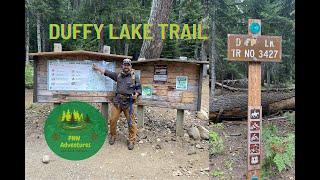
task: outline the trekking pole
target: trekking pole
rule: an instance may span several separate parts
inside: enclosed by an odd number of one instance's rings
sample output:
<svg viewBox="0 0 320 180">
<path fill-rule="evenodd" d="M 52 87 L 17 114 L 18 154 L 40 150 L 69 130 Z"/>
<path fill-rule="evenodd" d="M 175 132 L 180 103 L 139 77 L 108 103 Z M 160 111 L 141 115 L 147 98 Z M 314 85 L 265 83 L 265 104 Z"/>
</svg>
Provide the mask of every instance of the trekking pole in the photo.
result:
<svg viewBox="0 0 320 180">
<path fill-rule="evenodd" d="M 132 103 L 133 105 L 132 99 L 132 95 L 130 95 L 129 100 L 129 121 L 128 126 L 131 127 L 132 125 L 132 120 L 131 118 L 132 114 Z"/>
</svg>

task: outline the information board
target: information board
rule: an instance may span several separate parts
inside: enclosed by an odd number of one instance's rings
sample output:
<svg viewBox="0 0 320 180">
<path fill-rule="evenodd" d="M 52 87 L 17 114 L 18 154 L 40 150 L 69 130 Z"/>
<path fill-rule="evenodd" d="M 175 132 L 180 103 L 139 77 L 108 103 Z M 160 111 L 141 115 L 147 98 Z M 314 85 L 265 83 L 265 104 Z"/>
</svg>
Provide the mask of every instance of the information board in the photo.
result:
<svg viewBox="0 0 320 180">
<path fill-rule="evenodd" d="M 157 84 L 157 82 L 163 83 L 167 81 L 167 65 L 155 65 L 154 68 L 154 80 Z"/>
<path fill-rule="evenodd" d="M 76 91 L 114 91 L 114 81 L 108 77 L 107 77 L 92 69 L 92 64 L 95 63 L 99 66 L 110 71 L 115 71 L 115 63 L 113 62 L 100 61 L 84 60 L 79 61 L 75 60 L 48 60 L 48 90 L 53 90 Z"/>
</svg>

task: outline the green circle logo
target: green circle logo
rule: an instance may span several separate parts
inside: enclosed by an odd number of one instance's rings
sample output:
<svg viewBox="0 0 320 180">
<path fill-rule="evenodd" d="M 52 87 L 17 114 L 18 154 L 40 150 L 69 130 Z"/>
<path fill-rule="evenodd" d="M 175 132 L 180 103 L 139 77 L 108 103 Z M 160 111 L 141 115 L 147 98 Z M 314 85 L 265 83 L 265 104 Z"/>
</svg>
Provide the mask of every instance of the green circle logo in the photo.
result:
<svg viewBox="0 0 320 180">
<path fill-rule="evenodd" d="M 51 150 L 59 156 L 66 159 L 71 160 L 82 160 L 90 157 L 97 153 L 104 143 L 106 138 L 108 129 L 106 121 L 100 112 L 95 108 L 87 103 L 75 101 L 62 104 L 53 109 L 53 110 L 49 115 L 46 121 L 44 129 L 45 138 L 48 145 Z"/>
</svg>

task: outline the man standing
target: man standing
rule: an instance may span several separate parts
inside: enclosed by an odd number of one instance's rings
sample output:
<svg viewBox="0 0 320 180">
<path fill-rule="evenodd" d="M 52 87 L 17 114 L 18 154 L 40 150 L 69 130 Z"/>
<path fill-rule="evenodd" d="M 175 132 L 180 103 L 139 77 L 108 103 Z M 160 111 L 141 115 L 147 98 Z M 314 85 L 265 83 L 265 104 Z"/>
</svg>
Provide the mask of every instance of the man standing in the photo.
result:
<svg viewBox="0 0 320 180">
<path fill-rule="evenodd" d="M 115 96 L 113 99 L 113 104 L 111 109 L 110 126 L 109 144 L 112 145 L 114 144 L 116 136 L 116 130 L 117 122 L 119 118 L 121 112 L 123 112 L 128 122 L 129 135 L 128 138 L 128 149 L 133 150 L 136 139 L 137 127 L 136 125 L 133 105 L 139 95 L 141 95 L 141 85 L 140 80 L 136 74 L 134 73 L 134 69 L 132 69 L 131 60 L 129 59 L 123 59 L 122 70 L 118 75 L 117 73 L 102 69 L 95 64 L 93 64 L 93 69 L 109 77 L 113 80 L 117 82 Z"/>
</svg>

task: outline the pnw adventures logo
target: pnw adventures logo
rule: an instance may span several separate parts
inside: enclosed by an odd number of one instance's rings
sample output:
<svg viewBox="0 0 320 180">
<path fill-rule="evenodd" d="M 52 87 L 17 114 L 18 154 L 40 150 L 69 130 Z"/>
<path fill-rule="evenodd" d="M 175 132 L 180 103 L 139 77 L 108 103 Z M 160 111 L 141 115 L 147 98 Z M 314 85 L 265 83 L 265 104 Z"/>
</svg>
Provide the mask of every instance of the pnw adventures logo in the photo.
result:
<svg viewBox="0 0 320 180">
<path fill-rule="evenodd" d="M 49 115 L 45 125 L 45 136 L 47 143 L 51 150 L 61 157 L 71 160 L 80 160 L 88 158 L 95 154 L 102 146 L 106 138 L 107 132 L 107 126 L 106 121 L 99 111 L 92 106 L 87 103 L 74 101 L 65 103 L 55 108 Z"/>
<path fill-rule="evenodd" d="M 60 124 L 61 123 L 62 128 L 67 129 L 82 129 L 86 127 L 90 122 L 90 118 L 87 113 L 84 117 L 83 113 L 79 113 L 79 111 L 75 110 L 74 109 L 71 113 L 69 109 L 67 111 L 63 111 L 61 116 L 58 120 Z"/>
</svg>

